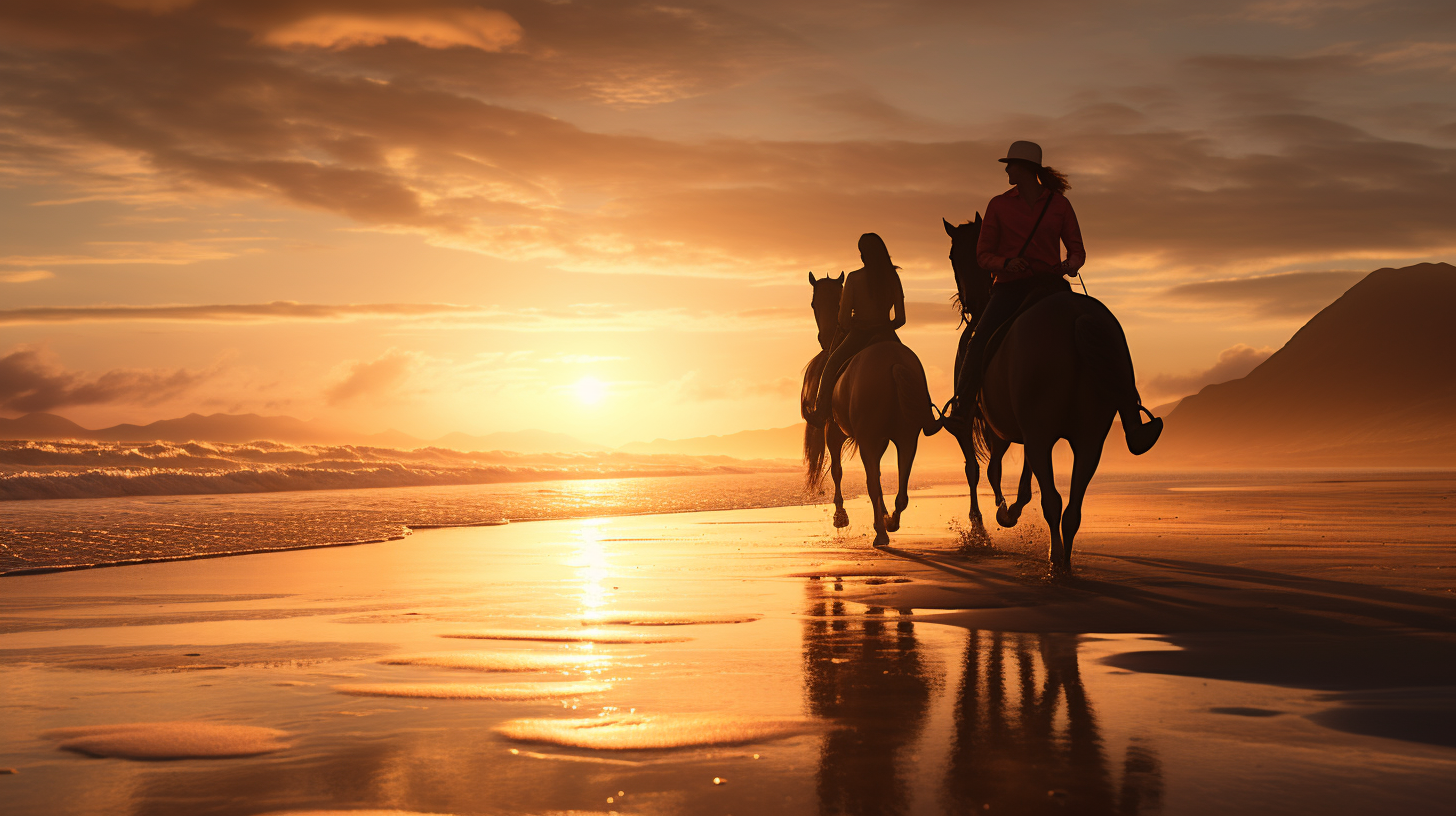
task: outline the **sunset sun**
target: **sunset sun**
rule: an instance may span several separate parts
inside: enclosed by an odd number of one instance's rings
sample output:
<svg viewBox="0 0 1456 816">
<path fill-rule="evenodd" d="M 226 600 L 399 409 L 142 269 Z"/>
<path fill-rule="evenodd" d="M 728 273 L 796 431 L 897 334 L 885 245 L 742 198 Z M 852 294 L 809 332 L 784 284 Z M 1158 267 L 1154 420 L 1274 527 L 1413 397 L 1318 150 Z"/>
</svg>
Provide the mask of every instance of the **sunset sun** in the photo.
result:
<svg viewBox="0 0 1456 816">
<path fill-rule="evenodd" d="M 577 399 L 585 405 L 597 405 L 604 399 L 607 389 L 606 384 L 592 376 L 585 376 L 578 380 L 573 386 Z"/>
</svg>

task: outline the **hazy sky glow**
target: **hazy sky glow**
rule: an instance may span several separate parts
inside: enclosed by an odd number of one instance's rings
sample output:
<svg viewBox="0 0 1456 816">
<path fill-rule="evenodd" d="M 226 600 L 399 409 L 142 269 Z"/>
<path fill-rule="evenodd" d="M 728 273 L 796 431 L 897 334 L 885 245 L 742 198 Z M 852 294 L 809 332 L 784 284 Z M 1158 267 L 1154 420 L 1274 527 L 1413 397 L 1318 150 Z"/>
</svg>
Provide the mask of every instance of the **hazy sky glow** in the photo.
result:
<svg viewBox="0 0 1456 816">
<path fill-rule="evenodd" d="M 1369 269 L 1456 257 L 1456 7 L 1447 0 L 1261 0 L 1257 2 L 755 2 L 720 4 L 266 0 L 8 0 L 0 10 L 0 411 L 51 410 L 92 425 L 213 411 L 280 413 L 427 435 L 542 427 L 608 443 L 779 426 L 796 421 L 798 372 L 817 348 L 805 275 L 855 268 L 857 235 L 877 230 L 905 272 L 911 325 L 901 334 L 927 364 L 935 397 L 948 397 L 954 322 L 945 303 L 952 289 L 942 217 L 964 222 L 1006 186 L 997 158 L 1018 137 L 1042 142 L 1047 162 L 1069 174 L 1088 249 L 1087 285 L 1122 317 L 1151 403 L 1218 377 L 1239 376 Z"/>
</svg>

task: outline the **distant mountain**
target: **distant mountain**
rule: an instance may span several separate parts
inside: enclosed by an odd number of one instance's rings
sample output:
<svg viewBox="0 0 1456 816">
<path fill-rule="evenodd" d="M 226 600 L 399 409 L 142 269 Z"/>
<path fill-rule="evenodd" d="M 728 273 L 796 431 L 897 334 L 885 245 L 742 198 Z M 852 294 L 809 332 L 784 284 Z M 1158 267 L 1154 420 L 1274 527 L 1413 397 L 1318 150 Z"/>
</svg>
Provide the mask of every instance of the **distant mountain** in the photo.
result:
<svg viewBox="0 0 1456 816">
<path fill-rule="evenodd" d="M 61 416 L 42 412 L 35 412 L 13 419 L 0 418 L 0 438 L 28 440 L 89 439 L 92 432 Z"/>
<path fill-rule="evenodd" d="M 747 459 L 799 459 L 802 455 L 803 441 L 803 423 L 779 428 L 743 431 L 731 434 L 678 439 L 656 439 L 650 442 L 634 442 L 617 448 L 619 452 L 639 454 L 674 454 L 699 456 L 718 455 Z"/>
<path fill-rule="evenodd" d="M 255 414 L 222 414 L 202 415 L 194 413 L 181 418 L 157 421 L 146 425 L 123 424 L 89 432 L 85 438 L 101 441 L 156 440 L 179 442 L 194 440 L 229 443 L 240 443 L 262 440 L 268 440 L 293 444 L 331 444 L 357 440 L 359 436 L 340 432 L 331 426 L 314 421 L 306 421 L 284 416 L 263 416 Z"/>
<path fill-rule="evenodd" d="M 528 454 L 566 452 L 605 451 L 606 447 L 588 443 L 569 435 L 530 430 L 475 436 L 453 433 L 435 440 L 427 441 L 393 430 L 375 434 L 361 434 L 317 421 L 307 421 L 285 416 L 265 416 L 254 414 L 190 414 L 184 417 L 157 421 L 145 425 L 123 424 L 96 430 L 87 429 L 63 417 L 47 413 L 32 413 L 15 419 L 0 418 L 0 439 L 49 440 L 212 442 L 237 444 L 265 440 L 297 445 L 310 444 L 334 445 L 347 444 L 409 449 L 431 446 L 470 451 L 508 451 Z"/>
<path fill-rule="evenodd" d="M 457 432 L 446 435 L 428 443 L 434 446 L 466 451 L 487 451 L 498 450 L 529 454 L 571 452 L 597 452 L 609 450 L 604 446 L 593 444 L 567 434 L 555 433 L 534 429 L 512 432 L 500 432 L 479 436 L 474 436 Z"/>
<path fill-rule="evenodd" d="M 1158 459 L 1184 458 L 1212 463 L 1331 465 L 1456 466 L 1456 284 L 1456 266 L 1440 263 L 1376 270 L 1315 316 L 1280 350 L 1242 379 L 1210 386 L 1182 400 L 1167 419 L 1167 433 L 1155 451 Z"/>
</svg>

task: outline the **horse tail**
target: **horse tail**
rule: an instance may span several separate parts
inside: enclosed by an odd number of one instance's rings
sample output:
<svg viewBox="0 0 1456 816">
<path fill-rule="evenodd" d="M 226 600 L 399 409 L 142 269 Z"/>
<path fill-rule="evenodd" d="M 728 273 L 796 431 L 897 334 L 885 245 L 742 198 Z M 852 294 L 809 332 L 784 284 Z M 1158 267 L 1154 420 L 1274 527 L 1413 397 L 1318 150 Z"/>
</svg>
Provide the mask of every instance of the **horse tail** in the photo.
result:
<svg viewBox="0 0 1456 816">
<path fill-rule="evenodd" d="M 801 415 L 806 421 L 812 412 L 817 396 L 819 381 L 828 358 L 829 354 L 828 350 L 822 350 L 809 361 L 804 370 L 803 381 L 801 389 Z"/>
<path fill-rule="evenodd" d="M 988 462 L 990 457 L 990 445 L 987 438 L 992 432 L 988 423 L 980 409 L 979 403 L 972 403 L 971 408 L 973 412 L 970 418 L 972 445 L 973 454 L 979 463 L 984 464 Z"/>
<path fill-rule="evenodd" d="M 1137 394 L 1130 352 L 1123 330 L 1113 314 L 1098 302 L 1100 308 L 1077 317 L 1074 326 L 1074 334 L 1079 362 L 1089 370 L 1101 395 L 1115 406 L 1124 403 L 1130 394 Z"/>
</svg>

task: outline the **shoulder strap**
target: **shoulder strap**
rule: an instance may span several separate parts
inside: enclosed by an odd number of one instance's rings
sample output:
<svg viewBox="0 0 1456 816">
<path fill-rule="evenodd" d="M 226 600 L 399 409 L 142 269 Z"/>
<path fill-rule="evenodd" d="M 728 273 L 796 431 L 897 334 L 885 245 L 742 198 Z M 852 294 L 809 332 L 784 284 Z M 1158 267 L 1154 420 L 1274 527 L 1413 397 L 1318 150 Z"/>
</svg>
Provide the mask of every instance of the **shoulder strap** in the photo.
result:
<svg viewBox="0 0 1456 816">
<path fill-rule="evenodd" d="M 1022 247 L 1015 257 L 1019 258 L 1023 256 L 1045 215 L 1051 203 L 1055 193 L 1048 190 L 1047 200 L 1036 220 Z"/>
</svg>

